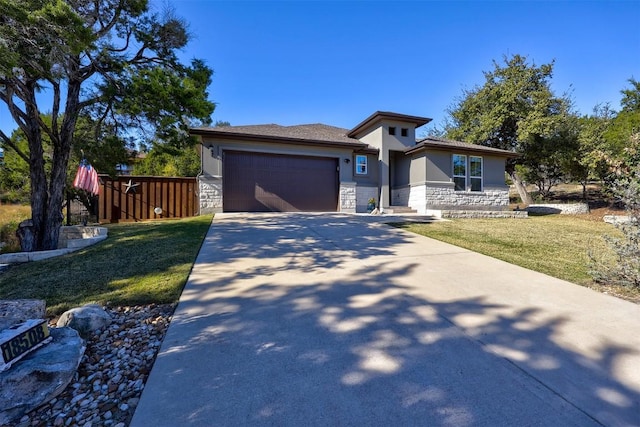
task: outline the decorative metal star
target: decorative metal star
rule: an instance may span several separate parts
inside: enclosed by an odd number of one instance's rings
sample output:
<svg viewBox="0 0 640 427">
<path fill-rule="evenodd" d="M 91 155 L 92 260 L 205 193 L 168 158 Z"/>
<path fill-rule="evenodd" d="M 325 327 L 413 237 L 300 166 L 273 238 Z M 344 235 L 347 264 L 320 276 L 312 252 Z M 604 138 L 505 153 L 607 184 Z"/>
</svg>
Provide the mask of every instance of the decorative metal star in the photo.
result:
<svg viewBox="0 0 640 427">
<path fill-rule="evenodd" d="M 136 193 L 136 187 L 137 187 L 141 184 L 137 183 L 133 183 L 131 179 L 124 185 L 125 187 L 125 194 L 128 194 L 129 192 Z"/>
</svg>

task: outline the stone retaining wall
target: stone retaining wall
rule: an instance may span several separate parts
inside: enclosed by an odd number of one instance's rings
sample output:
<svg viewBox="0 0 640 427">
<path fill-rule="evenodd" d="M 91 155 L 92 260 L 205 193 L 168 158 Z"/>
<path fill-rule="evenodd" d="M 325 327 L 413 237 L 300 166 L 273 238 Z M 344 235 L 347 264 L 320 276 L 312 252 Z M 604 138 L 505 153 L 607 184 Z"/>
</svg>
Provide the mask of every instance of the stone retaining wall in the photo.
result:
<svg viewBox="0 0 640 427">
<path fill-rule="evenodd" d="M 552 214 L 566 214 L 570 215 L 587 214 L 590 212 L 587 203 L 576 203 L 574 204 L 534 204 L 530 205 L 525 209 L 531 214 L 545 215 Z"/>
<path fill-rule="evenodd" d="M 527 211 L 509 211 L 505 210 L 499 211 L 466 210 L 442 210 L 440 217 L 443 218 L 520 218 L 520 219 L 529 217 Z"/>
</svg>

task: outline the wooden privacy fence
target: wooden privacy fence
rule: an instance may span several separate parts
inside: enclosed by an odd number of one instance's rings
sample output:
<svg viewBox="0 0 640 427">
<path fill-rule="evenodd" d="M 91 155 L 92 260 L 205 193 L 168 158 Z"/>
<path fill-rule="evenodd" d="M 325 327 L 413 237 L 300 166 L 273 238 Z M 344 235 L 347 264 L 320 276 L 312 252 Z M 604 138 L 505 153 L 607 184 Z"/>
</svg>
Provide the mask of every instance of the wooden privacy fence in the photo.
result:
<svg viewBox="0 0 640 427">
<path fill-rule="evenodd" d="M 197 183 L 196 178 L 133 176 L 123 176 L 112 178 L 107 175 L 101 175 L 98 213 L 99 223 L 110 223 L 171 218 L 180 218 L 198 215 L 198 208 Z"/>
</svg>

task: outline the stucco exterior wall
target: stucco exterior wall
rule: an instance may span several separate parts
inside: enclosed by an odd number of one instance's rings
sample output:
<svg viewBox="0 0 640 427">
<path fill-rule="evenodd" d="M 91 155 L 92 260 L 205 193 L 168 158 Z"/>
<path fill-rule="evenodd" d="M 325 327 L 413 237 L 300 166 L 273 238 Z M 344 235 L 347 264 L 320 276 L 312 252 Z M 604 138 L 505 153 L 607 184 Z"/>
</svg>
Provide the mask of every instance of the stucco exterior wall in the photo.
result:
<svg viewBox="0 0 640 427">
<path fill-rule="evenodd" d="M 355 153 L 352 160 L 351 165 L 353 176 L 353 180 L 359 185 L 363 185 L 376 186 L 377 188 L 378 182 L 379 172 L 378 159 L 376 155 L 366 154 L 367 158 L 367 174 L 365 175 L 355 174 L 356 160 L 356 156 L 365 154 Z"/>
<path fill-rule="evenodd" d="M 402 152 L 407 148 L 415 145 L 415 124 L 392 120 L 383 120 L 370 128 L 362 130 L 359 134 L 359 140 L 372 146 L 379 149 L 378 164 L 379 171 L 380 203 L 381 206 L 388 206 L 393 202 L 392 187 L 399 185 L 403 185 L 409 183 L 408 174 L 406 179 L 399 179 L 399 183 L 393 182 L 396 177 L 396 171 L 390 169 L 391 159 L 391 151 L 395 151 Z M 389 127 L 396 127 L 395 135 L 389 135 Z M 402 136 L 402 128 L 407 129 L 407 136 Z M 394 177 L 389 175 L 394 173 Z"/>
<path fill-rule="evenodd" d="M 452 177 L 452 153 L 445 151 L 430 151 L 424 153 L 426 160 L 426 177 L 422 180 L 431 181 L 450 181 Z"/>
<path fill-rule="evenodd" d="M 410 184 L 414 185 L 417 183 L 422 183 L 426 180 L 427 162 L 426 156 L 422 155 L 415 155 L 411 158 L 410 171 Z"/>
<path fill-rule="evenodd" d="M 415 135 L 415 125 L 404 122 L 396 121 L 389 121 L 385 120 L 381 124 L 383 143 L 383 147 L 388 150 L 394 150 L 401 151 L 409 147 L 414 146 L 416 142 Z M 389 135 L 389 127 L 395 127 L 395 135 Z M 401 129 L 407 129 L 407 136 L 405 137 L 401 136 Z"/>
<path fill-rule="evenodd" d="M 359 138 L 360 141 L 380 150 L 382 149 L 383 133 L 383 127 L 378 127 L 376 128 L 372 128 L 365 130 Z"/>
<path fill-rule="evenodd" d="M 505 158 L 501 157 L 481 156 L 483 159 L 483 182 L 486 187 L 502 186 L 506 185 L 505 174 Z"/>
<path fill-rule="evenodd" d="M 361 213 L 366 213 L 367 211 L 368 199 L 372 198 L 376 199 L 376 203 L 377 205 L 378 191 L 378 186 L 372 186 L 356 185 L 356 212 Z"/>
<path fill-rule="evenodd" d="M 483 161 L 483 185 L 487 187 L 505 186 L 505 158 L 483 154 L 477 154 L 461 151 L 460 152 L 454 151 L 429 150 L 424 153 L 426 164 L 426 181 L 450 181 L 452 177 L 452 154 L 462 154 L 468 157 L 473 156 L 482 157 Z"/>
<path fill-rule="evenodd" d="M 392 173 L 390 186 L 394 188 L 401 186 L 409 185 L 410 179 L 411 158 L 407 156 L 402 152 L 396 152 L 392 151 L 392 164 L 391 171 Z"/>
</svg>

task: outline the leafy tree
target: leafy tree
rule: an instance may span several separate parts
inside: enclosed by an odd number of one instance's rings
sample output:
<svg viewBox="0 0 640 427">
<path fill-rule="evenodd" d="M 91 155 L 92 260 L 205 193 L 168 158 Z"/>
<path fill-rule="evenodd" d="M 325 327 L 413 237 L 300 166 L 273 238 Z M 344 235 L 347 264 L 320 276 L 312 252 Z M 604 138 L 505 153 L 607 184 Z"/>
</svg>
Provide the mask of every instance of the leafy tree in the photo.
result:
<svg viewBox="0 0 640 427">
<path fill-rule="evenodd" d="M 565 96 L 557 97 L 549 87 L 553 69 L 553 62 L 539 66 L 529 64 L 526 57 L 519 55 L 505 56 L 503 65 L 493 61 L 493 71 L 483 72 L 486 83 L 469 90 L 464 90 L 461 98 L 447 111 L 449 118 L 444 128 L 447 137 L 516 152 L 521 158 L 507 163 L 507 172 L 518 190 L 523 202 L 531 203 L 532 199 L 526 190 L 515 166 L 519 162 L 531 169 L 535 167 L 531 173 L 547 175 L 545 179 L 554 180 L 558 165 L 554 163 L 541 163 L 544 159 L 539 153 L 551 153 L 565 144 L 563 137 L 571 132 L 567 129 L 567 118 L 571 113 L 571 101 Z"/>
<path fill-rule="evenodd" d="M 579 178 L 583 185 L 583 192 L 586 191 L 586 180 L 590 177 L 599 179 L 603 182 L 609 172 L 609 167 L 604 159 L 604 153 L 608 152 L 608 142 L 605 136 L 615 117 L 615 112 L 611 110 L 609 104 L 595 106 L 591 116 L 584 116 L 580 118 L 579 125 L 580 129 L 578 138 L 579 142 L 579 152 L 580 164 L 582 171 Z"/>
<path fill-rule="evenodd" d="M 607 105 L 595 107 L 592 115 L 580 118 L 579 145 L 580 163 L 584 170 L 586 176 L 599 179 L 605 183 L 615 180 L 616 176 L 612 174 L 611 164 L 626 156 L 626 151 L 631 137 L 640 130 L 640 84 L 632 79 L 628 79 L 633 88 L 622 90 L 621 104 L 624 108 L 618 114 Z"/>
<path fill-rule="evenodd" d="M 201 163 L 199 152 L 199 147 L 192 147 L 185 149 L 178 149 L 155 144 L 143 160 L 135 163 L 133 173 L 137 175 L 164 176 L 170 176 L 191 177 L 196 176 L 200 173 Z M 231 126 L 230 122 L 217 120 L 213 127 L 222 127 Z"/>
<path fill-rule="evenodd" d="M 182 150 L 172 152 L 154 147 L 143 159 L 134 164 L 133 174 L 138 175 L 161 176 L 173 176 L 192 177 L 197 175 L 200 171 L 200 159 L 196 147 L 192 147 Z"/>
<path fill-rule="evenodd" d="M 552 188 L 563 181 L 572 174 L 582 180 L 584 172 L 579 161 L 579 133 L 578 118 L 565 111 L 558 119 L 554 128 L 543 135 L 535 133 L 530 135 L 522 145 L 524 154 L 521 160 L 523 175 L 526 180 L 536 185 L 542 198 L 546 198 L 550 196 Z"/>
<path fill-rule="evenodd" d="M 4 163 L 0 168 L 0 201 L 12 203 L 28 203 L 30 196 L 29 190 L 30 186 L 28 164 L 22 160 L 12 148 L 6 147 L 4 150 Z M 24 151 L 28 149 L 28 144 L 25 138 L 20 136 L 17 132 L 13 132 L 12 139 L 14 144 Z"/>
<path fill-rule="evenodd" d="M 631 88 L 621 90 L 623 97 L 621 101 L 622 112 L 636 112 L 640 111 L 640 82 L 633 78 L 627 79 L 631 86 Z"/>
<path fill-rule="evenodd" d="M 28 151 L 15 143 L 0 130 L 0 140 L 29 164 L 32 219 L 21 231 L 22 250 L 55 249 L 62 220 L 60 215 L 68 173 L 68 168 L 76 134 L 91 135 L 77 123 L 82 115 L 92 119 L 94 135 L 104 135 L 106 129 L 121 141 L 130 138 L 159 141 L 178 147 L 186 145 L 189 125 L 209 124 L 214 105 L 206 99 L 212 72 L 201 60 L 193 60 L 189 66 L 179 63 L 176 52 L 188 43 L 186 24 L 168 11 L 161 15 L 151 13 L 145 0 L 0 0 L 0 100 L 6 104 L 11 115 L 28 142 Z M 51 142 L 51 171 L 46 171 L 43 140 L 45 134 Z M 38 93 L 47 91 L 53 100 L 43 111 Z M 47 123 L 43 118 L 44 111 L 51 115 L 51 122 Z M 102 139 L 114 145 L 116 140 Z"/>
<path fill-rule="evenodd" d="M 604 137 L 607 143 L 603 150 L 606 155 L 612 158 L 617 158 L 624 157 L 625 153 L 630 137 L 640 130 L 640 83 L 632 79 L 628 79 L 631 84 L 631 88 L 621 90 L 622 97 L 621 102 L 622 109 L 613 119 L 610 125 L 604 133 Z"/>
</svg>

